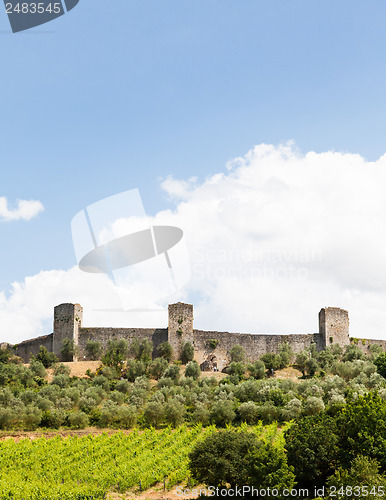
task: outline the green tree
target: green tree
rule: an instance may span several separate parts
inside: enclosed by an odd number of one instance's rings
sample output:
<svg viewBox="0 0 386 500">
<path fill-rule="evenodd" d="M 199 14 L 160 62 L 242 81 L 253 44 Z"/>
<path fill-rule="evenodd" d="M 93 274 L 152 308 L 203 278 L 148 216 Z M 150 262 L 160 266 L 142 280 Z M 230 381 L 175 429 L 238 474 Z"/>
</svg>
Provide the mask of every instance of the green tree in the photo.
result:
<svg viewBox="0 0 386 500">
<path fill-rule="evenodd" d="M 68 362 L 73 361 L 74 356 L 78 355 L 79 350 L 73 339 L 67 338 L 65 338 L 62 343 L 62 347 L 60 351 L 63 361 L 67 361 Z"/>
<path fill-rule="evenodd" d="M 237 344 L 235 344 L 230 350 L 229 354 L 231 362 L 237 362 L 241 363 L 244 361 L 245 357 L 245 353 L 244 349 L 241 345 Z"/>
<path fill-rule="evenodd" d="M 312 488 L 315 486 L 319 487 L 323 486 L 326 480 L 334 471 L 338 463 L 339 443 L 338 430 L 336 419 L 323 413 L 312 416 L 307 416 L 297 421 L 289 428 L 284 432 L 285 442 L 285 447 L 287 451 L 288 463 L 294 467 L 296 478 L 300 487 Z"/>
<path fill-rule="evenodd" d="M 345 500 L 356 498 L 360 499 L 377 498 L 378 494 L 369 494 L 372 489 L 378 492 L 378 487 L 383 487 L 386 483 L 386 476 L 379 473 L 379 464 L 376 460 L 360 455 L 353 459 L 349 469 L 340 468 L 335 471 L 334 475 L 330 476 L 327 481 L 327 485 L 330 489 L 333 485 L 338 492 L 343 485 L 342 494 L 338 495 L 340 499 Z"/>
<path fill-rule="evenodd" d="M 165 358 L 168 362 L 170 362 L 173 356 L 173 349 L 171 345 L 167 340 L 166 342 L 164 342 L 158 347 L 158 351 L 161 357 Z"/>
<path fill-rule="evenodd" d="M 376 365 L 377 369 L 377 371 L 382 377 L 386 378 L 386 352 L 384 352 L 380 354 L 375 358 L 374 363 Z"/>
<path fill-rule="evenodd" d="M 101 358 L 102 352 L 102 345 L 100 342 L 96 341 L 88 340 L 86 345 L 86 349 L 87 357 L 91 359 L 92 360 L 98 360 Z"/>
<path fill-rule="evenodd" d="M 36 360 L 41 362 L 45 368 L 49 368 L 50 367 L 54 364 L 58 362 L 58 360 L 57 356 L 53 353 L 48 351 L 46 347 L 44 346 L 40 346 L 39 353 L 35 356 L 37 357 L 31 356 L 31 361 Z"/>
<path fill-rule="evenodd" d="M 379 462 L 382 474 L 386 472 L 386 402 L 376 392 L 370 392 L 363 396 L 359 396 L 355 401 L 348 402 L 341 412 L 337 416 L 337 424 L 339 429 L 340 447 L 340 455 L 342 466 L 349 467 L 352 461 L 356 456 L 363 455 L 376 460 Z"/>
<path fill-rule="evenodd" d="M 247 364 L 247 369 L 251 377 L 255 378 L 256 379 L 261 379 L 265 378 L 266 374 L 265 372 L 266 368 L 264 362 L 260 360 L 258 360 L 253 363 Z"/>
<path fill-rule="evenodd" d="M 150 374 L 154 379 L 158 380 L 160 379 L 167 368 L 168 367 L 168 363 L 166 359 L 162 357 L 158 358 L 155 358 L 150 364 L 148 368 Z"/>
<path fill-rule="evenodd" d="M 127 339 L 114 339 L 108 341 L 107 351 L 102 358 L 103 365 L 110 366 L 118 370 L 122 370 L 124 360 L 127 358 L 129 349 Z"/>
<path fill-rule="evenodd" d="M 200 377 L 201 373 L 201 371 L 200 367 L 197 362 L 193 360 L 187 364 L 185 371 L 185 377 L 190 377 L 196 380 Z"/>
<path fill-rule="evenodd" d="M 182 347 L 181 354 L 181 360 L 183 364 L 186 364 L 194 359 L 194 350 L 193 345 L 189 342 L 185 342 Z"/>
<path fill-rule="evenodd" d="M 287 465 L 284 450 L 259 440 L 253 433 L 236 431 L 227 429 L 214 433 L 198 443 L 189 455 L 189 465 L 193 478 L 199 482 L 213 486 L 231 486 L 231 488 L 246 486 L 258 486 L 262 488 L 275 488 L 281 491 L 285 488 L 293 489 L 294 483 L 294 475 L 291 467 Z M 282 498 L 279 494 L 276 498 Z"/>
<path fill-rule="evenodd" d="M 275 371 L 280 368 L 280 363 L 281 361 L 278 355 L 271 353 L 267 353 L 260 358 L 261 360 L 265 365 L 267 369 L 271 371 Z"/>
</svg>

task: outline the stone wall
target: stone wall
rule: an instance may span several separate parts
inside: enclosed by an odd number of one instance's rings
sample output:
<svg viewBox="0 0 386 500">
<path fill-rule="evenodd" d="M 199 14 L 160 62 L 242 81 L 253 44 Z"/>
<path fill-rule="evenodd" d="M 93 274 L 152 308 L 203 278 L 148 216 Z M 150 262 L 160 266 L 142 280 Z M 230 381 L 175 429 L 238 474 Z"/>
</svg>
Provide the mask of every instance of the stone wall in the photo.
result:
<svg viewBox="0 0 386 500">
<path fill-rule="evenodd" d="M 40 350 L 40 346 L 46 347 L 49 352 L 53 352 L 53 333 L 47 335 L 21 342 L 13 347 L 16 355 L 21 357 L 24 362 L 28 363 L 32 355 L 36 356 Z"/>
<path fill-rule="evenodd" d="M 194 342 L 195 358 L 199 364 L 215 356 L 218 369 L 221 370 L 229 363 L 229 354 L 232 347 L 236 344 L 241 345 L 244 349 L 246 356 L 246 361 L 251 362 L 257 360 L 261 356 L 268 353 L 278 353 L 281 345 L 287 342 L 291 345 L 293 352 L 297 353 L 310 348 L 312 342 L 314 342 L 318 350 L 323 349 L 322 338 L 319 334 L 292 334 L 288 335 L 260 334 L 248 334 L 224 332 L 210 331 L 194 330 Z M 213 340 L 219 341 L 214 349 L 210 345 Z"/>
<path fill-rule="evenodd" d="M 168 337 L 168 329 L 124 328 L 110 328 L 106 327 L 94 328 L 87 328 L 83 327 L 79 329 L 78 345 L 79 351 L 78 360 L 88 359 L 87 356 L 86 346 L 88 341 L 96 341 L 100 342 L 104 351 L 105 351 L 109 340 L 114 339 L 118 340 L 124 338 L 130 343 L 136 338 L 140 340 L 145 339 L 152 341 L 154 350 L 153 353 L 155 355 L 158 347 L 161 343 L 167 341 Z"/>
<path fill-rule="evenodd" d="M 86 328 L 82 326 L 83 310 L 79 304 L 61 304 L 54 309 L 54 334 L 23 342 L 18 345 L 17 354 L 27 362 L 32 354 L 37 354 L 42 344 L 59 356 L 63 340 L 67 338 L 73 339 L 79 348 L 79 359 L 87 358 L 86 347 L 88 340 L 99 341 L 105 351 L 109 339 L 118 339 L 125 338 L 131 343 L 133 339 L 147 339 L 153 342 L 154 350 L 153 355 L 157 355 L 157 349 L 160 344 L 168 340 L 174 349 L 174 359 L 179 359 L 184 342 L 189 342 L 193 344 L 195 353 L 195 358 L 200 364 L 205 361 L 215 359 L 219 370 L 229 363 L 229 352 L 233 345 L 238 344 L 244 348 L 246 355 L 247 361 L 253 361 L 267 353 L 278 353 L 281 345 L 286 341 L 290 344 L 294 353 L 310 348 L 312 341 L 319 351 L 334 343 L 338 343 L 343 347 L 354 341 L 365 352 L 369 352 L 370 344 L 378 344 L 386 351 L 386 341 L 378 340 L 370 340 L 350 339 L 348 312 L 338 308 L 323 308 L 319 314 L 319 333 L 303 334 L 276 335 L 268 334 L 247 334 L 211 331 L 193 330 L 193 305 L 180 303 L 169 305 L 169 321 L 167 329 L 147 328 Z"/>
</svg>

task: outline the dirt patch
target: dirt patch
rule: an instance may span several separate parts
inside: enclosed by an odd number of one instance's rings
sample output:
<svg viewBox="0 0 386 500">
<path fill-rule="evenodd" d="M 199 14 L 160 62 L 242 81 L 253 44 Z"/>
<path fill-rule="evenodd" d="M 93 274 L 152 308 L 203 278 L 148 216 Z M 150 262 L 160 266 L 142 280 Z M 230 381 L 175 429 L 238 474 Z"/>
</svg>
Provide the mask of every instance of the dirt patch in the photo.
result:
<svg viewBox="0 0 386 500">
<path fill-rule="evenodd" d="M 201 485 L 189 487 L 190 493 L 186 491 L 188 488 L 186 484 L 173 486 L 171 490 L 163 491 L 163 483 L 158 483 L 148 490 L 141 492 L 135 490 L 122 494 L 114 492 L 108 493 L 107 498 L 109 500 L 130 500 L 134 499 L 143 500 L 174 500 L 183 498 L 186 499 L 194 499 L 198 497 L 200 488 L 204 490 L 205 486 Z M 182 496 L 181 490 L 187 493 Z M 178 491 L 177 488 L 181 488 Z M 179 494 L 176 492 L 179 491 Z"/>
<path fill-rule="evenodd" d="M 101 361 L 80 361 L 76 362 L 63 362 L 64 365 L 69 367 L 71 371 L 70 376 L 74 376 L 78 377 L 83 378 L 87 377 L 86 372 L 88 369 L 95 373 L 97 368 L 101 365 Z M 53 368 L 48 368 L 47 371 L 47 379 L 50 383 L 53 378 Z"/>
<path fill-rule="evenodd" d="M 276 371 L 274 375 L 275 378 L 282 379 L 289 379 L 294 381 L 295 382 L 299 382 L 299 378 L 302 377 L 302 372 L 299 370 L 293 367 L 288 367 L 281 370 Z"/>
</svg>

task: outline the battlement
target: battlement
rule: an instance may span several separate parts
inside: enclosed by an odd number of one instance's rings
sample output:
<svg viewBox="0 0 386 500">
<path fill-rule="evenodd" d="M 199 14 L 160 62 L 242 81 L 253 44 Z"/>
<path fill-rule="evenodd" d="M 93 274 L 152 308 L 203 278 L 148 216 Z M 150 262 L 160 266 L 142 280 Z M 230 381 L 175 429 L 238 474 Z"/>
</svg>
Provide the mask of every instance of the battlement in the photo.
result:
<svg viewBox="0 0 386 500">
<path fill-rule="evenodd" d="M 229 353 L 233 345 L 238 344 L 244 347 L 247 361 L 252 362 L 267 353 L 278 353 L 281 345 L 285 342 L 289 344 L 295 354 L 314 345 L 317 350 L 323 350 L 335 342 L 345 348 L 352 340 L 349 336 L 349 320 L 347 311 L 336 307 L 324 307 L 319 313 L 319 333 L 275 334 L 238 333 L 196 330 L 193 327 L 193 305 L 179 302 L 168 306 L 168 328 L 105 328 L 83 327 L 83 309 L 80 304 L 74 304 L 68 303 L 59 305 L 54 308 L 54 332 L 50 335 L 22 342 L 16 352 L 27 362 L 32 354 L 36 354 L 40 345 L 44 345 L 60 358 L 64 340 L 71 339 L 78 348 L 78 359 L 87 359 L 86 345 L 89 340 L 98 341 L 105 349 L 109 340 L 124 338 L 130 343 L 135 339 L 147 339 L 153 342 L 153 355 L 157 355 L 157 347 L 167 340 L 172 346 L 174 359 L 179 359 L 184 343 L 189 342 L 194 346 L 195 359 L 200 363 L 211 362 L 215 361 L 220 370 L 229 363 Z M 368 340 L 359 344 L 364 351 L 374 344 L 381 345 L 386 351 L 386 341 L 374 340 Z"/>
</svg>

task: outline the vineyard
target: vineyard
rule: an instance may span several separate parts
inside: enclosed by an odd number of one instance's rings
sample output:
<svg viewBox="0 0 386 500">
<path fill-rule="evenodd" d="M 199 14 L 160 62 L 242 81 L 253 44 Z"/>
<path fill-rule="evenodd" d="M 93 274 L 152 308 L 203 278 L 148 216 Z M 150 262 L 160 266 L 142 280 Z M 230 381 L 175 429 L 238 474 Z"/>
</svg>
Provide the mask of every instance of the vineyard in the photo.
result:
<svg viewBox="0 0 386 500">
<path fill-rule="evenodd" d="M 168 490 L 177 484 L 186 484 L 189 478 L 188 463 L 188 455 L 197 441 L 216 431 L 214 426 L 203 428 L 199 426 L 192 428 L 182 426 L 174 430 L 168 428 L 161 430 L 150 429 L 143 431 L 136 430 L 128 434 L 119 433 L 112 435 L 106 435 L 62 438 L 56 437 L 49 439 L 42 438 L 31 441 L 27 439 L 16 442 L 10 439 L 0 443 L 0 499 L 52 500 L 56 499 L 71 500 L 101 499 L 107 497 L 108 491 L 122 493 L 140 488 L 144 490 L 164 480 Z M 282 432 L 278 430 L 276 423 L 265 427 L 261 425 L 254 427 L 253 431 L 266 441 L 282 445 Z M 242 425 L 239 430 L 246 429 Z"/>
</svg>

